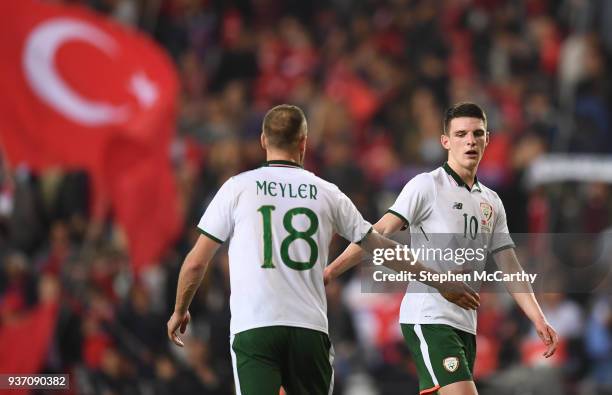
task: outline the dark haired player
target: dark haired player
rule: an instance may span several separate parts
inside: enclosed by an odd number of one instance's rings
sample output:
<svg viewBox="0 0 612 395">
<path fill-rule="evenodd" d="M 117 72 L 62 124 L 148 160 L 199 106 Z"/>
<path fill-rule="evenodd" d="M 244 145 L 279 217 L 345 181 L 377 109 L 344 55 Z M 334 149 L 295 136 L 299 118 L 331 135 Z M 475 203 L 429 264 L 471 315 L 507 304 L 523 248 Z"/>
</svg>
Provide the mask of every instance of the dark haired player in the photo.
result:
<svg viewBox="0 0 612 395">
<path fill-rule="evenodd" d="M 447 109 L 441 143 L 448 152 L 447 163 L 431 172 L 419 174 L 407 183 L 394 204 L 373 228 L 383 235 L 391 235 L 401 229 L 410 228 L 412 246 L 445 247 L 436 245 L 436 234 L 452 234 L 473 244 L 479 244 L 493 257 L 500 270 L 510 274 L 521 271 L 508 230 L 505 211 L 502 202 L 496 193 L 479 182 L 476 176 L 478 166 L 489 141 L 486 115 L 478 105 L 471 103 L 459 103 Z M 478 394 L 473 380 L 473 370 L 476 352 L 476 311 L 462 309 L 449 303 L 435 290 L 417 291 L 420 284 L 410 283 L 401 306 L 399 319 L 405 340 L 414 358 L 418 371 L 421 395 L 437 393 L 443 395 L 471 395 Z M 518 292 L 514 289 L 508 289 L 517 303 L 533 323 L 540 337 L 547 347 L 544 357 L 550 357 L 556 350 L 558 339 L 556 333 L 546 320 L 533 293 L 531 286 L 528 282 Z M 325 281 L 331 280 L 359 262 L 361 258 L 360 249 L 352 245 L 325 270 Z"/>
</svg>

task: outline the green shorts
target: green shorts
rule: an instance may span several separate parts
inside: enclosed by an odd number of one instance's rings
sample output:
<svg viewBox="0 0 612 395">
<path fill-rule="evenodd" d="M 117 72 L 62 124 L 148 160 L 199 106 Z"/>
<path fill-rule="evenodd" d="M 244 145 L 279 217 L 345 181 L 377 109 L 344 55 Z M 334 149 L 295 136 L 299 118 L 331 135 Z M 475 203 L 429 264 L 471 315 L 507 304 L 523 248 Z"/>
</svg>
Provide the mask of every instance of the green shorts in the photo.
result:
<svg viewBox="0 0 612 395">
<path fill-rule="evenodd" d="M 333 348 L 327 334 L 319 331 L 304 328 L 283 326 L 271 326 L 248 330 L 231 336 L 230 344 L 236 391 L 236 395 L 278 395 L 281 385 L 288 395 L 330 395 L 333 388 Z"/>
<path fill-rule="evenodd" d="M 420 395 L 433 394 L 440 388 L 453 383 L 463 381 L 473 381 L 473 371 L 476 353 L 476 338 L 473 334 L 459 330 L 447 325 L 437 324 L 401 324 L 402 333 L 415 362 L 419 379 Z"/>
</svg>

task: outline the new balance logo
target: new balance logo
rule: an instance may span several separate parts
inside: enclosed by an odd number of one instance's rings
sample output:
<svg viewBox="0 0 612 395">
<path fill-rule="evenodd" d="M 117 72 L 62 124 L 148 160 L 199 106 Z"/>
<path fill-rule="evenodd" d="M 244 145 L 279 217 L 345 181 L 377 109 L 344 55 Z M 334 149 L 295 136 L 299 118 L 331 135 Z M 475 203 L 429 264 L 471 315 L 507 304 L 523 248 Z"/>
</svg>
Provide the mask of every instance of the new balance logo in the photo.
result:
<svg viewBox="0 0 612 395">
<path fill-rule="evenodd" d="M 462 203 L 460 202 L 454 202 L 453 206 L 452 207 L 453 209 L 457 209 L 461 210 L 462 208 Z"/>
</svg>

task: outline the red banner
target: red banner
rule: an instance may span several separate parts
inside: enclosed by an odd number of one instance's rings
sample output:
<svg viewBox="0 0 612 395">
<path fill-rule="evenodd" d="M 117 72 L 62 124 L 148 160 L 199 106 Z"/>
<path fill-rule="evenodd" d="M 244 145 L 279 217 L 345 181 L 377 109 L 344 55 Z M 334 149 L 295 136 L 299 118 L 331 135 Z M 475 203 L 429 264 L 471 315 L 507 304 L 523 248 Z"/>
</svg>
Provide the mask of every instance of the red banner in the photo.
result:
<svg viewBox="0 0 612 395">
<path fill-rule="evenodd" d="M 43 366 L 54 332 L 57 318 L 58 306 L 56 302 L 43 303 L 26 313 L 18 320 L 9 324 L 0 325 L 0 348 L 4 356 L 0 361 L 0 374 L 33 374 L 38 372 Z"/>
<path fill-rule="evenodd" d="M 156 260 L 178 234 L 181 223 L 178 212 L 176 190 L 169 157 L 169 148 L 174 130 L 178 85 L 176 73 L 170 59 L 152 40 L 134 30 L 120 25 L 84 8 L 27 0 L 0 2 L 0 15 L 4 16 L 0 29 L 0 119 L 0 139 L 10 162 L 14 165 L 25 162 L 36 171 L 53 166 L 89 170 L 94 186 L 93 190 L 97 199 L 109 199 L 116 219 L 127 234 L 131 258 L 137 269 Z"/>
</svg>

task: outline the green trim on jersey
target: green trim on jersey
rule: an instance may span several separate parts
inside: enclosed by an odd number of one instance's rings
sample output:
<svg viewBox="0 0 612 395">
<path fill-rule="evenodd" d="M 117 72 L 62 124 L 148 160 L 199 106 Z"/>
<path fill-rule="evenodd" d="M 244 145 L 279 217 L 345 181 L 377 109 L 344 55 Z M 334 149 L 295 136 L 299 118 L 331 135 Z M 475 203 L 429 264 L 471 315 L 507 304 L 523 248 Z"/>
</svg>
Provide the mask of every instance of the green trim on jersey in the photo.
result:
<svg viewBox="0 0 612 395">
<path fill-rule="evenodd" d="M 481 192 L 481 188 L 477 177 L 475 177 L 474 184 L 472 188 L 470 190 L 470 188 L 462 179 L 448 164 L 448 162 L 445 162 L 443 166 L 442 166 L 445 171 L 453 178 L 460 187 L 464 187 L 469 191 L 475 190 Z"/>
<path fill-rule="evenodd" d="M 515 244 L 507 244 L 509 245 L 502 246 L 495 249 L 490 252 L 492 254 L 494 254 L 500 251 L 511 248 L 515 248 L 516 247 Z"/>
<path fill-rule="evenodd" d="M 303 168 L 303 166 L 295 162 L 286 160 L 269 160 L 271 161 L 267 161 L 262 164 L 262 167 L 268 167 L 276 165 L 280 167 L 288 166 L 287 167 Z"/>
<path fill-rule="evenodd" d="M 402 230 L 403 230 L 407 229 L 409 225 L 409 221 L 403 216 L 397 212 L 391 209 L 389 209 L 388 208 L 387 213 L 390 213 L 396 216 L 401 219 L 404 223 L 404 224 L 401 229 Z"/>
<path fill-rule="evenodd" d="M 200 228 L 198 228 L 198 229 L 202 235 L 203 235 L 220 244 L 222 244 L 225 242 L 220 239 L 214 236 Z"/>
<path fill-rule="evenodd" d="M 370 227 L 370 228 L 366 234 L 362 237 L 362 239 L 354 243 L 358 245 L 362 243 L 362 242 L 369 234 L 373 232 L 374 228 L 372 227 Z"/>
<path fill-rule="evenodd" d="M 476 336 L 470 333 L 456 329 L 448 325 L 438 324 L 401 324 L 402 333 L 416 365 L 419 382 L 420 395 L 433 394 L 440 388 L 456 382 L 465 381 L 473 381 L 473 373 L 476 354 Z"/>
</svg>

